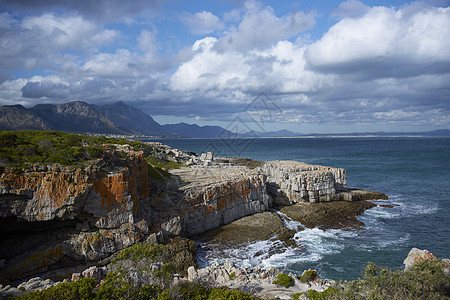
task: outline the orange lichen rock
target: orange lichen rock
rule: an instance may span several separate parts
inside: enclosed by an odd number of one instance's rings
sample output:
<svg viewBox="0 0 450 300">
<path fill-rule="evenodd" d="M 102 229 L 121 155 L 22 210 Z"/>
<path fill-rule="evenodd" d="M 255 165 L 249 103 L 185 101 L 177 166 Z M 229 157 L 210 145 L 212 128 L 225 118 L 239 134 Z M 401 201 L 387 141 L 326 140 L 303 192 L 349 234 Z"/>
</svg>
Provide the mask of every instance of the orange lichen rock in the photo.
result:
<svg viewBox="0 0 450 300">
<path fill-rule="evenodd" d="M 434 255 L 427 250 L 421 250 L 416 248 L 412 248 L 408 254 L 407 258 L 404 260 L 405 270 L 406 271 L 410 269 L 417 263 L 423 260 L 433 260 L 437 259 Z"/>
</svg>

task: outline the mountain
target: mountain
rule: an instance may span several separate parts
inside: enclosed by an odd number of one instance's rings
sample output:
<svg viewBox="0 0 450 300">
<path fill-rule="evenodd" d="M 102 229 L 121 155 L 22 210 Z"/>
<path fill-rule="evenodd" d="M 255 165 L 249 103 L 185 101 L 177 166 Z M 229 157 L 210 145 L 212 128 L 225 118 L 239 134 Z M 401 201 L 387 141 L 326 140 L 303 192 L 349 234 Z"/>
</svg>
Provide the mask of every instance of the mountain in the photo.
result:
<svg viewBox="0 0 450 300">
<path fill-rule="evenodd" d="M 102 113 L 120 129 L 137 134 L 141 134 L 151 136 L 170 136 L 170 133 L 165 130 L 163 126 L 158 123 L 149 115 L 137 108 L 128 105 L 122 102 L 117 102 L 112 104 L 101 106 L 91 105 Z"/>
<path fill-rule="evenodd" d="M 46 121 L 53 130 L 57 130 L 67 132 L 85 133 L 86 132 L 100 133 L 107 134 L 105 133 L 123 134 L 128 132 L 120 129 L 102 113 L 97 110 L 92 106 L 85 102 L 79 101 L 70 102 L 56 105 L 48 104 L 39 104 L 29 109 L 29 110 Z"/>
<path fill-rule="evenodd" d="M 10 106 L 4 106 L 0 107 L 0 130 L 50 130 L 51 128 L 46 121 L 42 118 L 38 116 L 33 112 L 28 110 L 21 105 L 14 105 Z"/>
<path fill-rule="evenodd" d="M 180 123 L 176 124 L 170 124 L 162 125 L 164 129 L 173 135 L 185 137 L 190 138 L 212 138 L 223 137 L 232 135 L 236 135 L 236 134 L 225 129 L 219 126 L 199 126 L 195 124 Z"/>
</svg>

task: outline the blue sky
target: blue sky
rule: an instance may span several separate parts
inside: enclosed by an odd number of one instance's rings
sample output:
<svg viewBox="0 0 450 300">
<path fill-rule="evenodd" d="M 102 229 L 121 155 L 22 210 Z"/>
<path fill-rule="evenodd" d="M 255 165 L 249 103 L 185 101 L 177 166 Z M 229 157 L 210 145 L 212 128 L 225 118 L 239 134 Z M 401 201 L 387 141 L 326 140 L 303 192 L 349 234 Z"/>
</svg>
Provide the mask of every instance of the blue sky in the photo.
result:
<svg viewBox="0 0 450 300">
<path fill-rule="evenodd" d="M 142 109 L 162 124 L 184 122 L 227 127 L 236 120 L 255 130 L 279 130 L 284 128 L 301 133 L 372 131 L 417 131 L 450 128 L 450 14 L 449 1 L 440 0 L 420 1 L 324 1 L 259 1 L 219 0 L 215 1 L 109 0 L 90 1 L 50 0 L 0 0 L 0 105 L 21 104 L 28 107 L 41 103 L 61 103 L 78 100 L 101 105 L 121 101 Z M 259 102 L 276 108 L 276 113 L 261 114 Z M 265 116 L 263 128 L 254 120 L 261 115 Z"/>
</svg>

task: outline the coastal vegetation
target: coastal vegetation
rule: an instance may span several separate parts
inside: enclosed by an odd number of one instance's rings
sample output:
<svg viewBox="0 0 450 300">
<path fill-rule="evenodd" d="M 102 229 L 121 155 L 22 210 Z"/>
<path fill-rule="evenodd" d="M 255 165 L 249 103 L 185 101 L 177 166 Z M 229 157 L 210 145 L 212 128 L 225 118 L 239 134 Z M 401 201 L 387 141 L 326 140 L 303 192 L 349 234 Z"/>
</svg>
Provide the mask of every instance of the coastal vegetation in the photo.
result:
<svg viewBox="0 0 450 300">
<path fill-rule="evenodd" d="M 290 276 L 284 273 L 281 273 L 277 275 L 277 279 L 273 281 L 273 284 L 276 284 L 284 287 L 287 288 L 294 285 L 295 283 L 294 279 Z"/>
<path fill-rule="evenodd" d="M 168 159 L 168 156 L 163 153 L 156 153 L 155 148 L 150 145 L 141 142 L 118 138 L 109 138 L 102 136 L 98 137 L 83 135 L 66 133 L 57 131 L 0 131 L 0 170 L 2 173 L 5 167 L 10 167 L 18 169 L 18 170 L 29 167 L 34 164 L 47 165 L 56 163 L 67 166 L 76 166 L 80 167 L 84 166 L 90 161 L 101 158 L 118 159 L 125 159 L 126 155 L 119 151 L 114 151 L 117 145 L 128 145 L 137 151 L 143 151 L 147 162 L 154 167 L 150 171 L 150 175 L 158 180 L 168 176 L 167 170 L 183 167 L 185 164 L 174 161 Z"/>
<path fill-rule="evenodd" d="M 305 293 L 295 293 L 291 299 L 299 299 L 306 294 L 307 298 L 313 300 L 322 300 L 351 299 L 355 300 L 364 299 L 378 300 L 385 299 L 450 299 L 450 277 L 445 274 L 443 261 L 435 259 L 436 260 L 424 260 L 419 262 L 411 269 L 407 271 L 394 270 L 377 266 L 370 262 L 365 269 L 364 278 L 348 282 L 342 282 L 321 292 L 310 290 Z M 163 287 L 159 285 L 152 285 L 135 287 L 125 280 L 125 276 L 117 271 L 108 274 L 107 278 L 99 284 L 93 278 L 83 278 L 75 282 L 66 282 L 41 291 L 35 291 L 19 296 L 13 297 L 13 299 L 31 300 L 67 299 L 157 299 L 155 300 L 186 299 L 204 300 L 215 299 L 258 299 L 249 294 L 238 290 L 210 287 L 204 284 L 185 281 Z M 294 282 L 293 278 L 281 272 L 277 277 L 277 282 L 273 282 L 288 288 Z"/>
</svg>

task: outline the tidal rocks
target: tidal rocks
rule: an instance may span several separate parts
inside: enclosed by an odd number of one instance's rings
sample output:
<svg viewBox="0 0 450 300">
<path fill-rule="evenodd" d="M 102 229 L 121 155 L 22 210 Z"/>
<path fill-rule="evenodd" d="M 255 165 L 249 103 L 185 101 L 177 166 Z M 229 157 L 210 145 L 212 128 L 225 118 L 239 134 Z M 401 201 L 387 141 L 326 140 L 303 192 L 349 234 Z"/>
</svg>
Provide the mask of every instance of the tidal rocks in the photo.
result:
<svg viewBox="0 0 450 300">
<path fill-rule="evenodd" d="M 273 212 L 264 212 L 242 218 L 231 223 L 209 231 L 201 235 L 201 240 L 213 244 L 220 244 L 224 247 L 229 247 L 232 245 L 240 244 L 250 242 L 268 240 L 275 237 L 286 245 L 295 245 L 293 238 L 295 231 L 285 227 L 279 215 Z"/>
<path fill-rule="evenodd" d="M 333 201 L 335 202 L 321 203 L 310 203 L 304 202 L 295 204 L 290 206 L 280 207 L 280 211 L 296 221 L 298 221 L 309 228 L 317 227 L 324 230 L 326 229 L 359 228 L 364 224 L 361 221 L 357 220 L 356 216 L 361 215 L 365 210 L 376 206 L 376 204 L 366 201 L 355 201 L 351 202 L 345 201 Z"/>
</svg>

